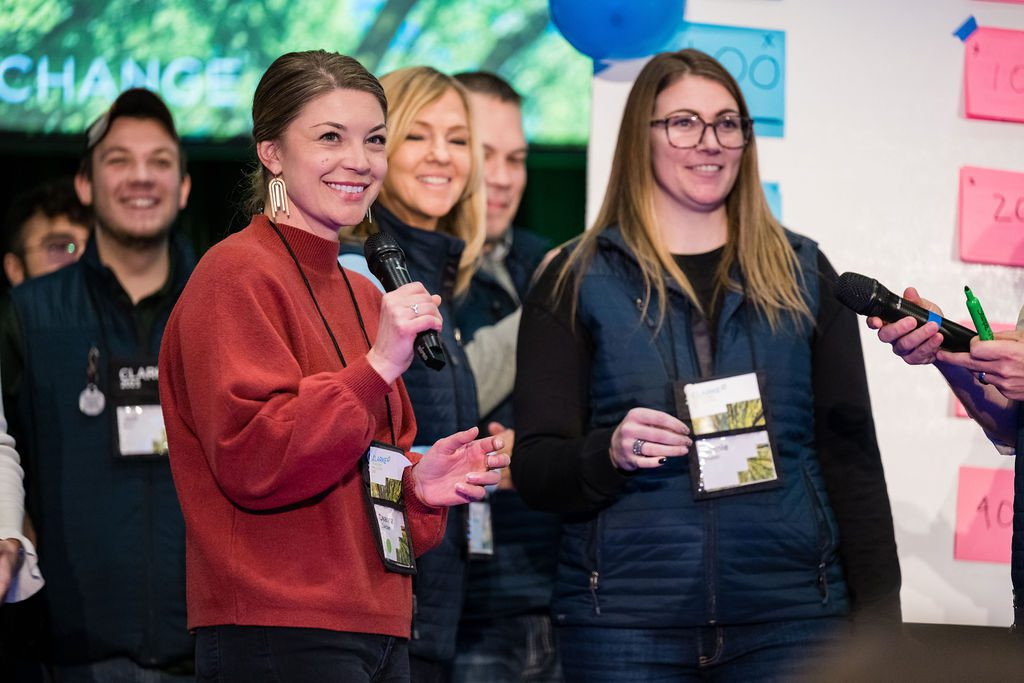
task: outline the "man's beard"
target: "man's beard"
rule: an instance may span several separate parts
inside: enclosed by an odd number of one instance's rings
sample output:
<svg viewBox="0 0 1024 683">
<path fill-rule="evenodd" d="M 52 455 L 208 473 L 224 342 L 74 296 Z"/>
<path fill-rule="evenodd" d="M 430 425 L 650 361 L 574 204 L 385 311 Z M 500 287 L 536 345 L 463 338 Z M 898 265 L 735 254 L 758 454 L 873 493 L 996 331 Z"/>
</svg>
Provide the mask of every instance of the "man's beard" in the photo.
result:
<svg viewBox="0 0 1024 683">
<path fill-rule="evenodd" d="M 97 230 L 101 231 L 124 249 L 136 251 L 147 251 L 163 245 L 168 240 L 173 221 L 154 233 L 142 235 L 133 234 L 116 227 L 110 226 L 97 217 Z"/>
</svg>

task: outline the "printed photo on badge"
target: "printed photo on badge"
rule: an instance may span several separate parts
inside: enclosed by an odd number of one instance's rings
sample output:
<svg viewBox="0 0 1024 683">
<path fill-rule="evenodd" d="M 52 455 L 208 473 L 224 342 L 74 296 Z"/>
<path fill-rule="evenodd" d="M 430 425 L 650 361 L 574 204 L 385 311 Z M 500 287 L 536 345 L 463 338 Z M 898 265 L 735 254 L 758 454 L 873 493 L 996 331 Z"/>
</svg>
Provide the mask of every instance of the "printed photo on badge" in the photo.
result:
<svg viewBox="0 0 1024 683">
<path fill-rule="evenodd" d="M 693 433 L 698 436 L 708 434 L 745 429 L 765 425 L 765 416 L 756 374 L 748 373 L 740 375 L 686 385 L 684 389 L 692 423 Z"/>
<path fill-rule="evenodd" d="M 373 508 L 376 515 L 378 529 L 385 558 L 401 566 L 413 567 L 413 554 L 405 519 L 404 513 L 398 509 L 375 504 Z"/>
<path fill-rule="evenodd" d="M 699 462 L 700 482 L 700 489 L 705 492 L 713 492 L 742 487 L 772 481 L 778 477 L 767 431 L 756 431 L 724 437 L 713 437 L 697 441 L 695 445 Z"/>
<path fill-rule="evenodd" d="M 402 480 L 404 470 L 412 464 L 402 452 L 389 448 L 371 446 L 368 453 L 368 463 L 371 497 L 396 503 L 400 502 L 402 498 Z"/>
</svg>

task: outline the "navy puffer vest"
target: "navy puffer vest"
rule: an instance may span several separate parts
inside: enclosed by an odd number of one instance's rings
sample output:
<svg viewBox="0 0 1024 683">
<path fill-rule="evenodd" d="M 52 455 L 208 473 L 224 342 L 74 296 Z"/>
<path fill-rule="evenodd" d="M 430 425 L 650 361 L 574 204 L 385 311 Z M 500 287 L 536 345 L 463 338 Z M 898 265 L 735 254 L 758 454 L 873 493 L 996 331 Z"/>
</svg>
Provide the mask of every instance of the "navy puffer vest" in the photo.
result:
<svg viewBox="0 0 1024 683">
<path fill-rule="evenodd" d="M 781 465 L 782 488 L 694 502 L 687 458 L 670 459 L 663 467 L 634 475 L 614 502 L 595 515 L 568 520 L 564 526 L 554 610 L 559 624 L 637 628 L 688 627 L 711 624 L 736 624 L 837 615 L 847 612 L 847 592 L 837 554 L 838 532 L 814 449 L 814 419 L 811 374 L 811 323 L 786 318 L 775 332 L 739 292 L 726 293 L 718 323 L 713 375 L 731 375 L 757 370 L 763 373 L 763 395 Z M 638 265 L 616 228 L 602 234 L 596 255 L 582 282 L 577 316 L 594 341 L 589 428 L 614 427 L 632 407 L 643 406 L 676 414 L 673 380 L 692 381 L 701 377 L 691 331 L 691 317 L 697 314 L 683 293 L 674 285 L 669 287 L 666 319 L 658 328 L 655 301 L 645 317 L 640 310 L 644 289 Z M 813 315 L 818 309 L 817 247 L 811 240 L 787 232 L 800 264 L 805 297 Z"/>
<path fill-rule="evenodd" d="M 439 335 L 448 361 L 440 371 L 429 369 L 417 355 L 403 377 L 413 408 L 417 424 L 416 445 L 425 449 L 441 438 L 476 425 L 479 420 L 475 382 L 455 325 L 453 300 L 455 279 L 464 244 L 462 240 L 440 232 L 423 230 L 406 225 L 386 209 L 377 204 L 373 208 L 373 216 L 381 231 L 391 235 L 403 250 L 411 279 L 422 283 L 430 293 L 440 295 L 442 299 L 440 311 L 445 323 Z M 450 509 L 445 536 L 441 544 L 417 560 L 418 574 L 413 578 L 415 606 L 410 653 L 426 659 L 445 661 L 454 658 L 456 633 L 464 595 L 466 563 L 464 516 L 461 507 Z M 361 248 L 343 244 L 342 253 L 361 253 Z"/>
</svg>

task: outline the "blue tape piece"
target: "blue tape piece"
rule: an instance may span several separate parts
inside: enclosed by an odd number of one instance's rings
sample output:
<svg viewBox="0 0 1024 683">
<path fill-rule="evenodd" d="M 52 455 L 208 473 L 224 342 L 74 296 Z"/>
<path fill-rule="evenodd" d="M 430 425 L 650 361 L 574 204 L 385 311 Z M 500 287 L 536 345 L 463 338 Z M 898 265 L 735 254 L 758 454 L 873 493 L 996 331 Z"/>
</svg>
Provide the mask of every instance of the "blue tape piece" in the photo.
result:
<svg viewBox="0 0 1024 683">
<path fill-rule="evenodd" d="M 953 34 L 954 35 L 964 42 L 977 30 L 978 26 L 974 16 L 970 15 L 967 19 Z"/>
<path fill-rule="evenodd" d="M 767 200 L 773 214 L 777 221 L 782 222 L 782 201 L 780 187 L 777 182 L 762 182 L 762 186 Z"/>
<path fill-rule="evenodd" d="M 943 321 L 943 317 L 931 311 L 929 311 L 928 319 L 927 322 L 934 322 L 941 327 Z"/>
</svg>

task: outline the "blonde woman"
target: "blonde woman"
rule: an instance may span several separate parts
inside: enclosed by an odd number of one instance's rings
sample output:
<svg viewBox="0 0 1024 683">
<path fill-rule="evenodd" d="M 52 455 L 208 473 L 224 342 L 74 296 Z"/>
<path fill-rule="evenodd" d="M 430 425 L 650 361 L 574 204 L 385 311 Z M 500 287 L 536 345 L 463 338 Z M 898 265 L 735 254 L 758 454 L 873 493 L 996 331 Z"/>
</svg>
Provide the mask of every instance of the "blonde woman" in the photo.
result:
<svg viewBox="0 0 1024 683">
<path fill-rule="evenodd" d="M 486 207 L 482 179 L 482 150 L 472 128 L 467 91 L 454 79 L 430 67 L 409 67 L 392 72 L 380 78 L 389 104 L 387 155 L 388 169 L 378 200 L 372 207 L 372 218 L 358 226 L 357 235 L 380 231 L 390 234 L 403 249 L 411 279 L 424 285 L 431 294 L 440 296 L 440 314 L 446 322 L 439 333 L 447 362 L 439 372 L 429 368 L 417 357 L 403 376 L 418 421 L 417 444 L 430 444 L 448 428 L 469 429 L 480 421 L 476 385 L 468 357 L 454 325 L 453 301 L 465 292 L 473 275 L 485 235 Z M 455 637 L 462 603 L 466 552 L 465 510 L 453 507 L 442 544 L 419 559 L 419 572 L 414 582 L 416 604 L 410 648 L 412 681 L 447 680 L 455 650 Z M 343 265 L 355 265 L 362 248 L 356 247 L 341 255 Z"/>
<path fill-rule="evenodd" d="M 565 249 L 547 270 L 525 303 L 518 358 L 514 484 L 528 504 L 563 514 L 563 539 L 553 608 L 566 677 L 578 681 L 635 681 L 703 679 L 750 680 L 791 676 L 815 646 L 833 641 L 847 629 L 847 613 L 898 626 L 900 578 L 890 510 L 871 414 L 855 316 L 834 302 L 829 281 L 835 273 L 813 241 L 783 229 L 770 213 L 760 185 L 752 121 L 736 81 L 716 60 L 694 49 L 656 55 L 642 70 L 627 100 L 604 204 L 591 231 Z"/>
</svg>

